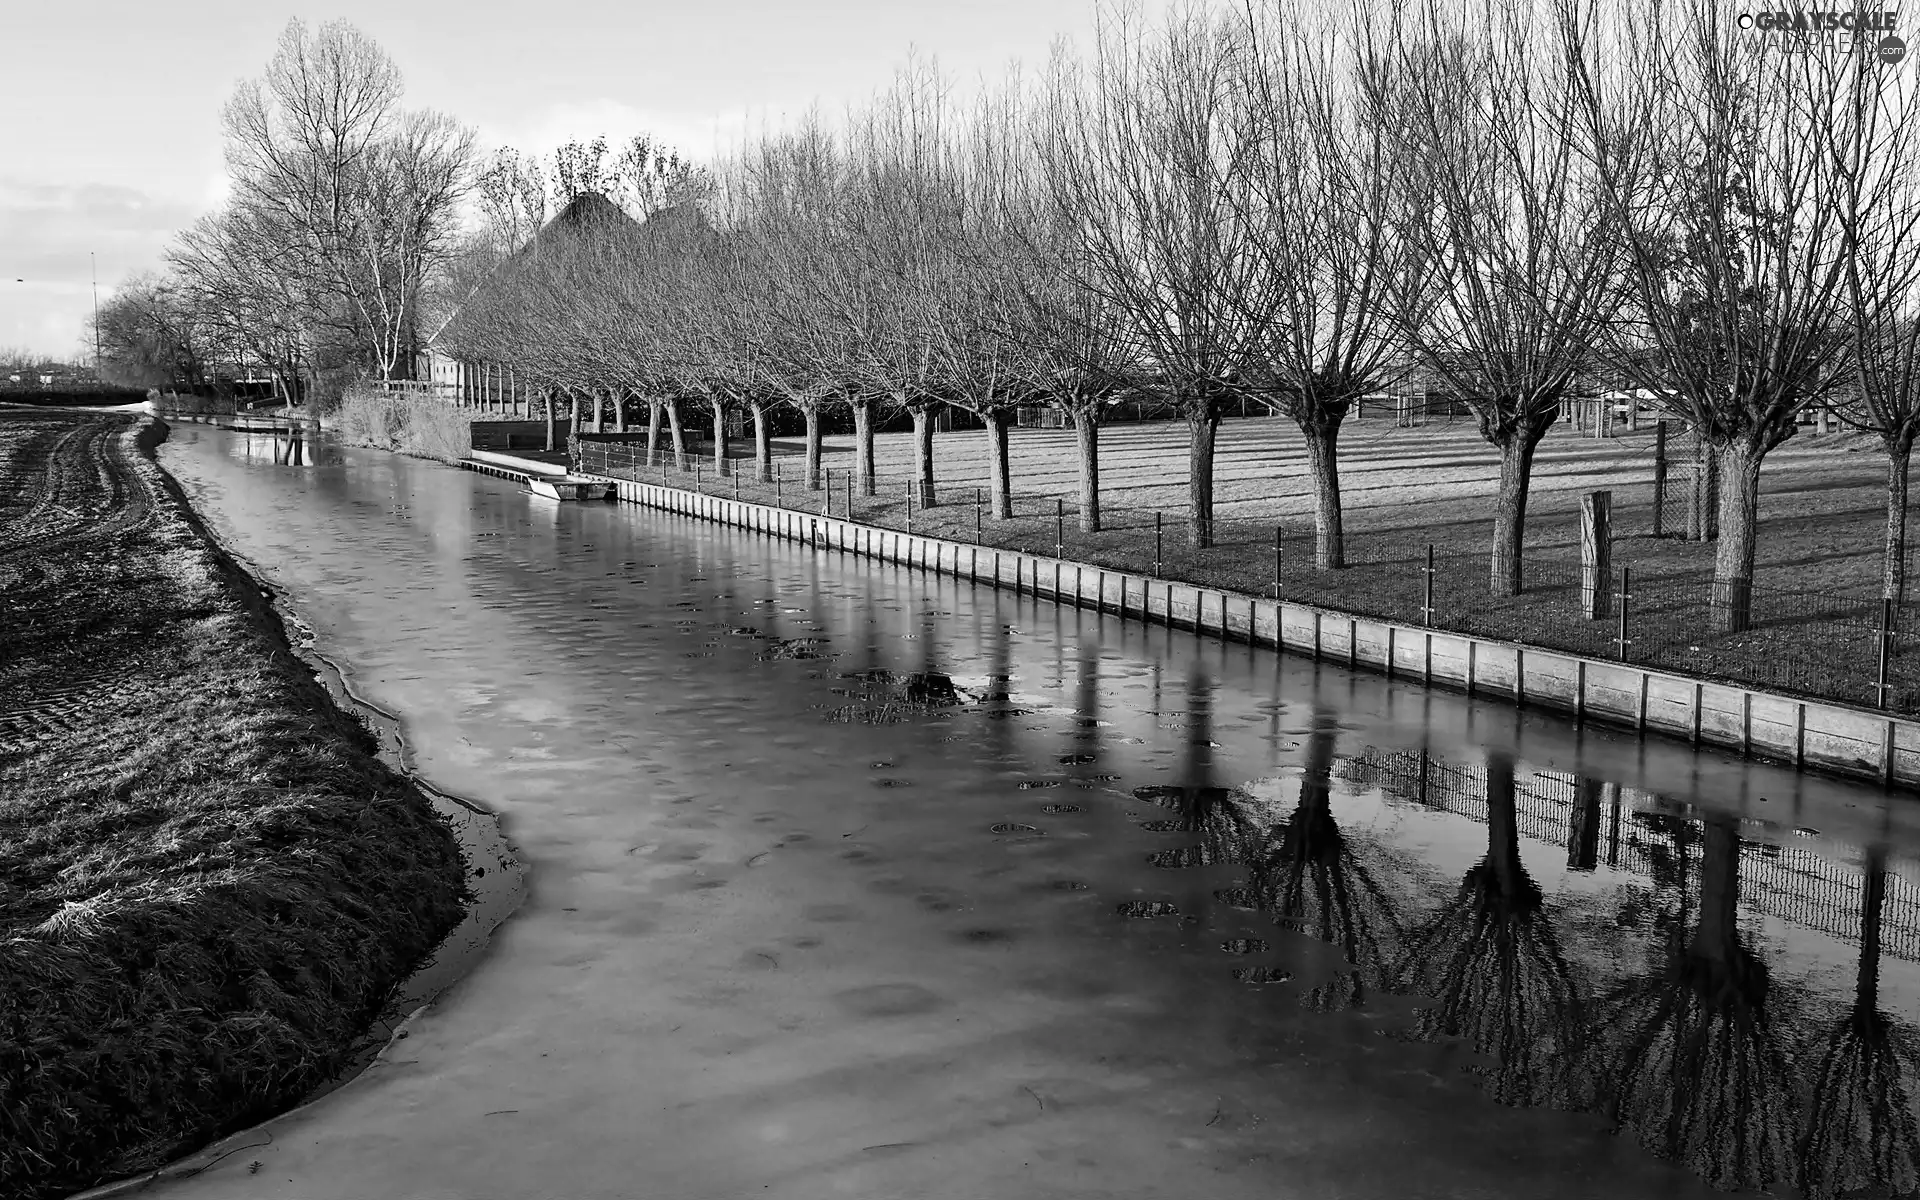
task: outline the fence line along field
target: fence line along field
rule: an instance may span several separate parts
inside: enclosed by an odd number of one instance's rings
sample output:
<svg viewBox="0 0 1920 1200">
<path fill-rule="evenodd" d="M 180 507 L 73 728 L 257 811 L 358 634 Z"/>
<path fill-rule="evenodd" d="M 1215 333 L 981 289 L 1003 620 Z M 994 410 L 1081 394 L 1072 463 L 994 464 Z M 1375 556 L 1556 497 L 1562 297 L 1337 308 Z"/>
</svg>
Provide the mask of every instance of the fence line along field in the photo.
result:
<svg viewBox="0 0 1920 1200">
<path fill-rule="evenodd" d="M 1487 552 L 1499 461 L 1467 417 L 1402 428 L 1390 416 L 1350 421 L 1341 439 L 1340 467 L 1349 557 L 1355 562 L 1404 558 L 1431 542 L 1443 556 Z M 1835 593 L 1869 599 L 1879 596 L 1885 495 L 1885 459 L 1875 439 L 1857 434 L 1818 435 L 1805 429 L 1768 458 L 1762 472 L 1757 582 L 1762 589 Z M 1597 439 L 1563 423 L 1541 443 L 1536 457 L 1528 509 L 1527 548 L 1539 563 L 1578 563 L 1580 498 L 1593 490 L 1612 490 L 1615 564 L 1651 575 L 1711 577 L 1712 544 L 1685 541 L 1671 514 L 1686 490 L 1687 440 L 1669 426 L 1669 537 L 1651 538 L 1655 426 L 1647 423 Z M 1279 526 L 1303 556 L 1311 550 L 1313 492 L 1304 444 L 1292 422 L 1271 417 L 1223 422 L 1215 474 L 1218 521 Z M 1100 432 L 1101 501 L 1110 525 L 1135 521 L 1134 509 L 1164 511 L 1170 543 L 1183 535 L 1176 527 L 1186 507 L 1187 445 L 1182 422 L 1112 424 Z M 1078 472 L 1072 429 L 1018 429 L 1011 436 L 1011 476 L 1021 512 L 1063 497 L 1072 512 Z M 973 489 L 988 487 L 987 435 L 963 431 L 936 436 L 936 474 L 943 503 L 971 506 Z M 875 454 L 882 485 L 903 494 L 913 469 L 910 434 L 879 434 Z M 826 437 L 826 464 L 839 479 L 853 464 L 854 438 Z"/>
<path fill-rule="evenodd" d="M 1761 489 L 1762 540 L 1749 629 L 1713 632 L 1713 542 L 1685 538 L 1694 464 L 1687 439 L 1668 434 L 1665 536 L 1654 537 L 1654 429 L 1624 430 L 1600 439 L 1561 425 L 1541 443 L 1534 470 L 1520 592 L 1509 597 L 1488 594 L 1497 459 L 1464 420 L 1403 428 L 1390 419 L 1357 420 L 1341 441 L 1349 566 L 1333 572 L 1314 569 L 1311 489 L 1303 448 L 1291 422 L 1251 418 L 1226 422 L 1220 436 L 1213 545 L 1196 549 L 1186 538 L 1184 425 L 1174 422 L 1117 424 L 1102 431 L 1101 531 L 1078 529 L 1076 452 L 1071 430 L 1019 429 L 1011 439 L 1012 517 L 998 520 L 981 500 L 989 491 L 987 437 L 959 431 L 936 438 L 937 504 L 912 503 L 912 435 L 881 434 L 875 445 L 874 495 L 859 492 L 853 438 L 827 439 L 822 490 L 808 492 L 799 442 L 777 442 L 773 483 L 759 483 L 751 459 L 732 457 L 717 475 L 711 458 L 692 456 L 677 470 L 664 446 L 650 463 L 644 447 L 585 433 L 573 452 L 586 470 L 851 516 L 863 522 L 1293 600 L 1353 613 L 1659 667 L 1856 704 L 1920 712 L 1920 657 L 1907 653 L 1920 622 L 1910 604 L 1884 611 L 1879 596 L 1885 461 L 1872 439 L 1806 432 L 1767 459 Z M 1581 499 L 1598 489 L 1612 493 L 1611 565 L 1596 590 L 1582 577 Z"/>
</svg>

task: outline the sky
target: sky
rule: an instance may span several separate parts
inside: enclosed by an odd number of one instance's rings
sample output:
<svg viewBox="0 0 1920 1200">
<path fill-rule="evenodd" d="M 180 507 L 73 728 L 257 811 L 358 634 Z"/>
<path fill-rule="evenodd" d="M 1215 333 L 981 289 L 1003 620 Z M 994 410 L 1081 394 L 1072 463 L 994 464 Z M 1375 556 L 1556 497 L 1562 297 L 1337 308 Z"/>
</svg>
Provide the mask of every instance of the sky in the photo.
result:
<svg viewBox="0 0 1920 1200">
<path fill-rule="evenodd" d="M 1015 60 L 1037 65 L 1060 34 L 1084 39 L 1092 25 L 1095 0 L 962 0 L 939 3 L 874 0 L 690 0 L 422 3 L 417 0 L 337 0 L 325 9 L 215 0 L 21 0 L 7 20 L 0 69 L 0 345 L 66 358 L 82 355 L 96 269 L 100 299 L 133 274 L 157 269 L 171 235 L 220 202 L 225 190 L 219 111 L 238 81 L 261 74 L 287 21 L 348 20 L 380 43 L 405 76 L 406 106 L 444 110 L 475 129 L 483 151 L 506 144 L 535 153 L 604 132 L 613 143 L 646 131 L 702 158 L 743 129 L 775 125 L 816 105 L 830 115 L 873 94 L 911 54 L 934 59 L 961 87 L 1001 75 Z"/>
</svg>

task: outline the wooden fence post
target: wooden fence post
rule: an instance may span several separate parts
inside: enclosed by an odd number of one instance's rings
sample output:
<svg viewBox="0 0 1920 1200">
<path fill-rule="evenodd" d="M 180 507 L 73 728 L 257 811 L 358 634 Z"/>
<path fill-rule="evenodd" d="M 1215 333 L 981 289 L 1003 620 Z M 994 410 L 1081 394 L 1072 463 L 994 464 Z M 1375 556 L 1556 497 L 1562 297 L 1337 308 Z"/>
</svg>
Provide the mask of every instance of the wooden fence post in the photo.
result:
<svg viewBox="0 0 1920 1200">
<path fill-rule="evenodd" d="M 1592 492 L 1583 498 L 1581 534 L 1582 612 L 1587 620 L 1605 619 L 1609 614 L 1612 584 L 1610 530 L 1611 491 L 1601 490 Z"/>
</svg>

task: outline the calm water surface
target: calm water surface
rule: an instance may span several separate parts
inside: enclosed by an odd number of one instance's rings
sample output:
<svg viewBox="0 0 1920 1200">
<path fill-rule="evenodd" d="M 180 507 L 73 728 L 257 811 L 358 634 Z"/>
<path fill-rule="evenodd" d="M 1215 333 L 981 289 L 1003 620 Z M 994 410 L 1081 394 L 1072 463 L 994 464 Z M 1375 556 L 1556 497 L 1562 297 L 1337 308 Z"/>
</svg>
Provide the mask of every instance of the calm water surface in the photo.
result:
<svg viewBox="0 0 1920 1200">
<path fill-rule="evenodd" d="M 1820 1196 L 1908 1194 L 1919 1185 L 1914 1071 L 1920 1067 L 1920 880 L 1911 802 L 1439 694 L 639 510 L 542 502 L 501 481 L 391 456 L 324 448 L 319 466 L 281 467 L 243 437 L 186 426 L 161 454 L 223 538 L 276 586 L 360 690 L 404 717 L 423 774 L 504 813 L 532 868 L 526 921 L 597 913 L 582 954 L 603 969 L 650 971 L 653 923 L 706 921 L 731 982 L 702 994 L 715 1010 L 749 989 L 787 1005 L 786 1038 L 813 1037 L 808 995 L 888 1039 L 961 1011 L 1046 1013 L 1048 1054 L 1071 1056 L 1085 1075 L 1003 1075 L 941 1105 L 1001 1104 L 1036 1166 L 1077 1155 L 1027 1194 L 1254 1195 L 1693 1195 L 1707 1186 Z M 866 1158 L 812 1156 L 753 1125 L 774 1170 L 838 1181 L 823 1194 L 970 1194 L 933 1184 L 964 1158 L 888 1168 L 885 1151 L 921 1143 L 820 1123 Z M 1103 1103 L 1118 1094 L 1165 1125 L 1164 1173 L 1125 1188 L 1059 1181 L 1100 1168 Z M 454 1014 L 494 986 L 485 970 L 445 1001 Z M 837 1096 L 833 1121 L 881 1120 Z M 874 1048 L 854 1039 L 826 1059 L 857 1063 Z M 891 1089 L 853 1074 L 822 1087 Z"/>
</svg>

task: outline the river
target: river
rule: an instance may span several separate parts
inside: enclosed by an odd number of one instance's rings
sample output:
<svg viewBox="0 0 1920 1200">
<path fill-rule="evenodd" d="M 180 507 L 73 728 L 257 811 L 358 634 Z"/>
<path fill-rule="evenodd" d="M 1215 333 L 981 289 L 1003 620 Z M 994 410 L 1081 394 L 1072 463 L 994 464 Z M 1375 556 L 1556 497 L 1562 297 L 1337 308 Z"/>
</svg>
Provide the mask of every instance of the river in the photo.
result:
<svg viewBox="0 0 1920 1200">
<path fill-rule="evenodd" d="M 159 453 L 220 537 L 267 582 L 359 692 L 400 717 L 421 775 L 498 813 L 528 869 L 528 896 L 477 964 L 358 1079 L 245 1138 L 248 1147 L 154 1193 L 178 1197 L 443 1198 L 1692 1196 L 1738 1187 L 1815 1195 L 1916 1186 L 1915 1071 L 1920 1068 L 1920 842 L 1913 805 L 1874 790 L 1610 734 L 1455 696 L 634 508 L 547 503 L 502 481 L 391 455 L 320 445 L 315 465 L 283 466 L 244 436 L 182 425 Z"/>
</svg>

